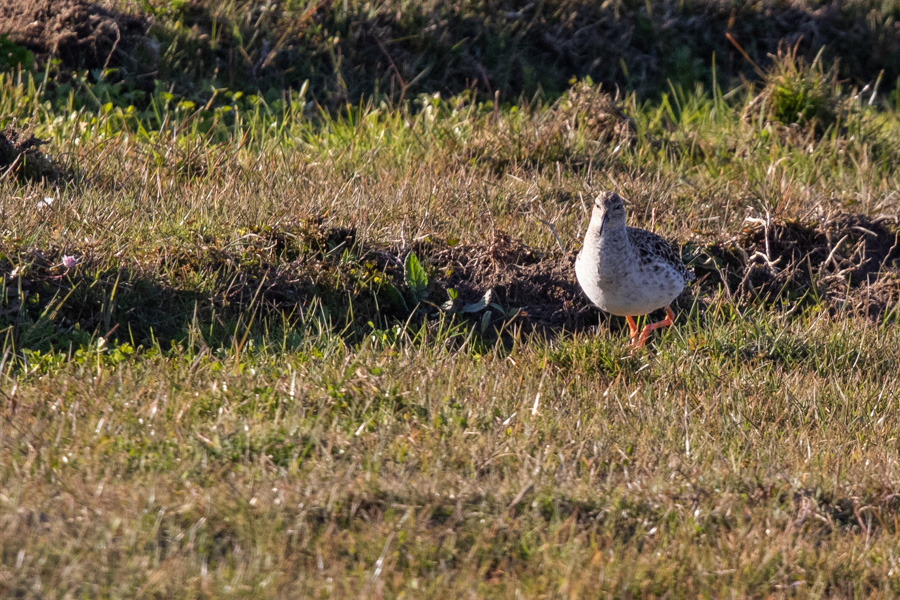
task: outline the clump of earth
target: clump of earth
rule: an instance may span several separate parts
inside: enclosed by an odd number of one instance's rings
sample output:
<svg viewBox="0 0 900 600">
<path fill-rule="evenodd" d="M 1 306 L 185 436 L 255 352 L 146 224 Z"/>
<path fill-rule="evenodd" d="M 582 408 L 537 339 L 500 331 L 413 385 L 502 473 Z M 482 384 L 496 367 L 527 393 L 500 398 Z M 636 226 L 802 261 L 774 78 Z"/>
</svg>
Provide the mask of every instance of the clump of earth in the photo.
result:
<svg viewBox="0 0 900 600">
<path fill-rule="evenodd" d="M 80 69 L 118 68 L 121 76 L 146 74 L 155 69 L 159 58 L 159 43 L 147 36 L 149 21 L 146 16 L 123 13 L 83 0 L 0 0 L 0 32 L 4 32 L 10 40 L 27 48 L 40 57 L 51 56 L 60 60 L 66 67 Z"/>
<path fill-rule="evenodd" d="M 0 130 L 0 176 L 5 178 L 11 174 L 21 180 L 30 180 L 50 182 L 55 182 L 67 177 L 68 171 L 60 165 L 51 157 L 41 151 L 41 146 L 49 142 L 37 138 L 30 131 L 12 126 Z"/>
</svg>

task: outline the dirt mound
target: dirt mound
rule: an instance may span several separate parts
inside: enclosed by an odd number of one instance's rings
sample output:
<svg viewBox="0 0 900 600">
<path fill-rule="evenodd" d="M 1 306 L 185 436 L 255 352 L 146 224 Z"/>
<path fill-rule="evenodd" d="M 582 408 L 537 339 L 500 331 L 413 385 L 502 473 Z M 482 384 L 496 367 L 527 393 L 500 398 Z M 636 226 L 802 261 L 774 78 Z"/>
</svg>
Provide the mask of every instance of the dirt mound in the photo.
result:
<svg viewBox="0 0 900 600">
<path fill-rule="evenodd" d="M 155 65 L 154 48 L 157 60 L 159 52 L 158 44 L 146 37 L 148 22 L 145 18 L 121 13 L 84 0 L 1 0 L 0 5 L 0 32 L 7 33 L 11 40 L 26 47 L 39 56 L 52 56 L 60 59 L 67 67 L 92 69 L 108 67 L 129 67 L 147 70 Z"/>
<path fill-rule="evenodd" d="M 435 238 L 406 246 L 361 243 L 352 229 L 332 228 L 313 218 L 290 230 L 254 230 L 240 245 L 230 244 L 228 250 L 205 251 L 192 259 L 198 268 L 217 270 L 231 264 L 220 276 L 229 284 L 224 302 L 240 312 L 255 299 L 275 311 L 287 310 L 318 297 L 338 320 L 345 318 L 347 297 L 353 298 L 353 322 L 362 323 L 386 316 L 406 321 L 414 310 L 420 319 L 444 310 L 475 322 L 489 336 L 505 323 L 520 326 L 526 331 L 550 332 L 591 328 L 606 317 L 590 304 L 578 285 L 574 271 L 575 251 L 532 248 L 498 230 L 488 242 L 451 245 Z M 722 285 L 739 304 L 781 300 L 789 305 L 818 300 L 835 309 L 860 310 L 874 318 L 882 316 L 900 299 L 900 230 L 896 222 L 857 215 L 839 214 L 810 223 L 776 221 L 753 222 L 728 243 L 686 249 L 696 257 L 690 263 L 701 280 L 676 301 L 686 308 L 698 297 Z M 430 275 L 428 301 L 417 309 L 404 274 L 404 259 L 413 251 Z M 346 251 L 353 262 L 344 263 Z"/>
<path fill-rule="evenodd" d="M 34 137 L 31 132 L 13 127 L 8 127 L 0 131 L 0 177 L 5 178 L 11 173 L 21 180 L 33 180 L 56 181 L 63 179 L 68 175 L 68 171 L 56 163 L 52 158 L 41 152 L 40 147 L 48 142 Z"/>
<path fill-rule="evenodd" d="M 703 250 L 695 263 L 696 270 L 724 283 L 731 294 L 744 298 L 754 297 L 764 301 L 818 298 L 837 308 L 854 308 L 874 317 L 882 315 L 900 296 L 900 283 L 898 279 L 898 262 L 900 258 L 900 233 L 896 218 L 872 218 L 861 215 L 839 214 L 806 223 L 758 219 L 732 240 L 723 244 L 712 245 Z"/>
<path fill-rule="evenodd" d="M 426 261 L 435 268 L 441 276 L 439 283 L 442 287 L 454 289 L 459 295 L 453 308 L 479 316 L 486 310 L 491 310 L 493 320 L 501 321 L 512 317 L 534 329 L 577 329 L 596 324 L 596 312 L 581 291 L 575 278 L 574 265 L 575 253 L 549 252 L 530 248 L 502 233 L 496 233 L 490 244 L 435 247 L 425 254 Z M 489 302 L 483 302 L 490 291 Z M 488 304 L 482 310 L 479 303 Z"/>
<path fill-rule="evenodd" d="M 692 297 L 721 285 L 740 303 L 779 302 L 794 305 L 805 302 L 821 302 L 834 310 L 851 310 L 875 319 L 883 317 L 900 299 L 900 229 L 896 218 L 873 218 L 862 215 L 838 214 L 813 222 L 755 221 L 726 243 L 687 247 L 687 254 L 695 255 L 690 265 L 701 279 L 675 302 L 690 304 Z M 534 249 L 499 232 L 490 243 L 453 246 L 437 245 L 417 250 L 435 270 L 440 288 L 452 288 L 459 294 L 452 309 L 478 318 L 490 309 L 492 325 L 508 318 L 531 329 L 549 331 L 562 329 L 575 330 L 596 325 L 599 314 L 582 293 L 574 274 L 575 252 Z"/>
<path fill-rule="evenodd" d="M 477 332 L 489 339 L 509 331 L 510 326 L 546 334 L 588 329 L 607 317 L 591 305 L 578 286 L 574 272 L 575 252 L 531 248 L 498 231 L 487 243 L 451 245 L 440 240 L 420 241 L 410 245 L 360 243 L 354 230 L 330 227 L 314 218 L 283 228 L 251 228 L 235 239 L 196 237 L 126 267 L 75 248 L 5 250 L 2 254 L 20 256 L 16 264 L 0 257 L 0 274 L 21 280 L 21 287 L 40 300 L 12 305 L 0 313 L 0 326 L 17 324 L 27 347 L 42 348 L 65 343 L 72 324 L 79 323 L 82 331 L 103 335 L 118 328 L 140 342 L 186 339 L 198 315 L 214 315 L 225 322 L 253 312 L 261 319 L 311 310 L 348 335 L 369 334 L 373 323 L 380 327 L 400 322 L 423 323 L 444 312 L 469 321 Z M 808 303 L 879 318 L 894 309 L 900 296 L 898 223 L 855 215 L 838 215 L 812 223 L 771 221 L 753 223 L 728 243 L 687 248 L 699 280 L 676 301 L 683 309 L 724 287 L 735 305 L 744 306 L 760 302 L 777 302 L 780 311 Z M 425 289 L 416 292 L 405 261 L 414 252 L 426 275 Z M 225 328 L 209 334 L 208 344 L 232 343 L 233 329 Z M 67 299 L 53 310 L 62 328 L 51 327 L 44 317 L 50 301 Z M 111 293 L 117 297 L 115 312 L 104 308 Z M 195 289 L 197 280 L 209 281 L 210 288 L 201 292 Z M 611 327 L 624 327 L 624 319 L 611 319 Z M 76 256 L 75 266 L 66 266 L 65 256 Z"/>
</svg>

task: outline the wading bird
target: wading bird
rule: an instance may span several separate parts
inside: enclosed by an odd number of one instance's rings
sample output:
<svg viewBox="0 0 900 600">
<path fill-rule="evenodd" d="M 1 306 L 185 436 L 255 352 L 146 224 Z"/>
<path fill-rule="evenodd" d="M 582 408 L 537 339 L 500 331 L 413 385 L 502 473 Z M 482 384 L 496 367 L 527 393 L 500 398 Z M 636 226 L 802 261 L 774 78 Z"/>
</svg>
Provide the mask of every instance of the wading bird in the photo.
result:
<svg viewBox="0 0 900 600">
<path fill-rule="evenodd" d="M 575 262 L 577 280 L 588 298 L 602 310 L 611 314 L 625 317 L 629 325 L 632 349 L 642 347 L 655 329 L 672 325 L 674 316 L 669 304 L 682 292 L 686 283 L 696 278 L 685 266 L 679 256 L 668 242 L 652 232 L 626 225 L 626 214 L 623 199 L 615 193 L 607 191 L 600 194 L 596 199 L 582 249 Z M 634 318 L 662 308 L 666 313 L 666 319 L 646 326 L 640 332 Z"/>
</svg>

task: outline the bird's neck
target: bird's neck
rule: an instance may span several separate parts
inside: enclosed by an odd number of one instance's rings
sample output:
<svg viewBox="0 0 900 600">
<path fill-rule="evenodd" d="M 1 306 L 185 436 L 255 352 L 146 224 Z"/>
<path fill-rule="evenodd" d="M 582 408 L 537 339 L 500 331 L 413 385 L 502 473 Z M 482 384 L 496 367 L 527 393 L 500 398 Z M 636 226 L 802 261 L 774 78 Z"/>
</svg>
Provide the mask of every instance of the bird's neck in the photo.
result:
<svg viewBox="0 0 900 600">
<path fill-rule="evenodd" d="M 589 245 L 592 247 L 601 247 L 614 246 L 623 247 L 630 246 L 627 231 L 627 227 L 622 223 L 617 223 L 607 222 L 606 226 L 601 228 L 600 222 L 592 222 L 587 229 L 585 240 L 585 246 Z"/>
<path fill-rule="evenodd" d="M 602 279 L 613 281 L 620 279 L 623 270 L 634 264 L 636 257 L 628 235 L 626 226 L 619 224 L 615 226 L 611 223 L 607 223 L 601 234 L 600 227 L 589 227 L 585 241 L 585 248 L 594 248 L 597 272 Z"/>
</svg>

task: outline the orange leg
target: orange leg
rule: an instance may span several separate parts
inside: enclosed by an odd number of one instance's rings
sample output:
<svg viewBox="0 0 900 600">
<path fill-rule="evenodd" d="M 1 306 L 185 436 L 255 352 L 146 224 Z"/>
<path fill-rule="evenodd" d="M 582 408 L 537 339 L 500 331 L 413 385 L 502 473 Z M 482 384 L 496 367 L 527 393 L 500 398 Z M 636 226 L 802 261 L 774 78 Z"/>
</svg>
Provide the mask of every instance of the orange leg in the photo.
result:
<svg viewBox="0 0 900 600">
<path fill-rule="evenodd" d="M 632 316 L 626 316 L 630 331 L 631 344 L 634 345 L 638 337 L 638 332 L 639 332 L 637 324 Z"/>
<path fill-rule="evenodd" d="M 651 332 L 659 328 L 670 326 L 674 323 L 674 313 L 669 306 L 665 308 L 666 315 L 665 319 L 656 323 L 646 325 L 640 335 L 636 342 L 632 344 L 633 348 L 639 348 L 644 346 Z"/>
</svg>

